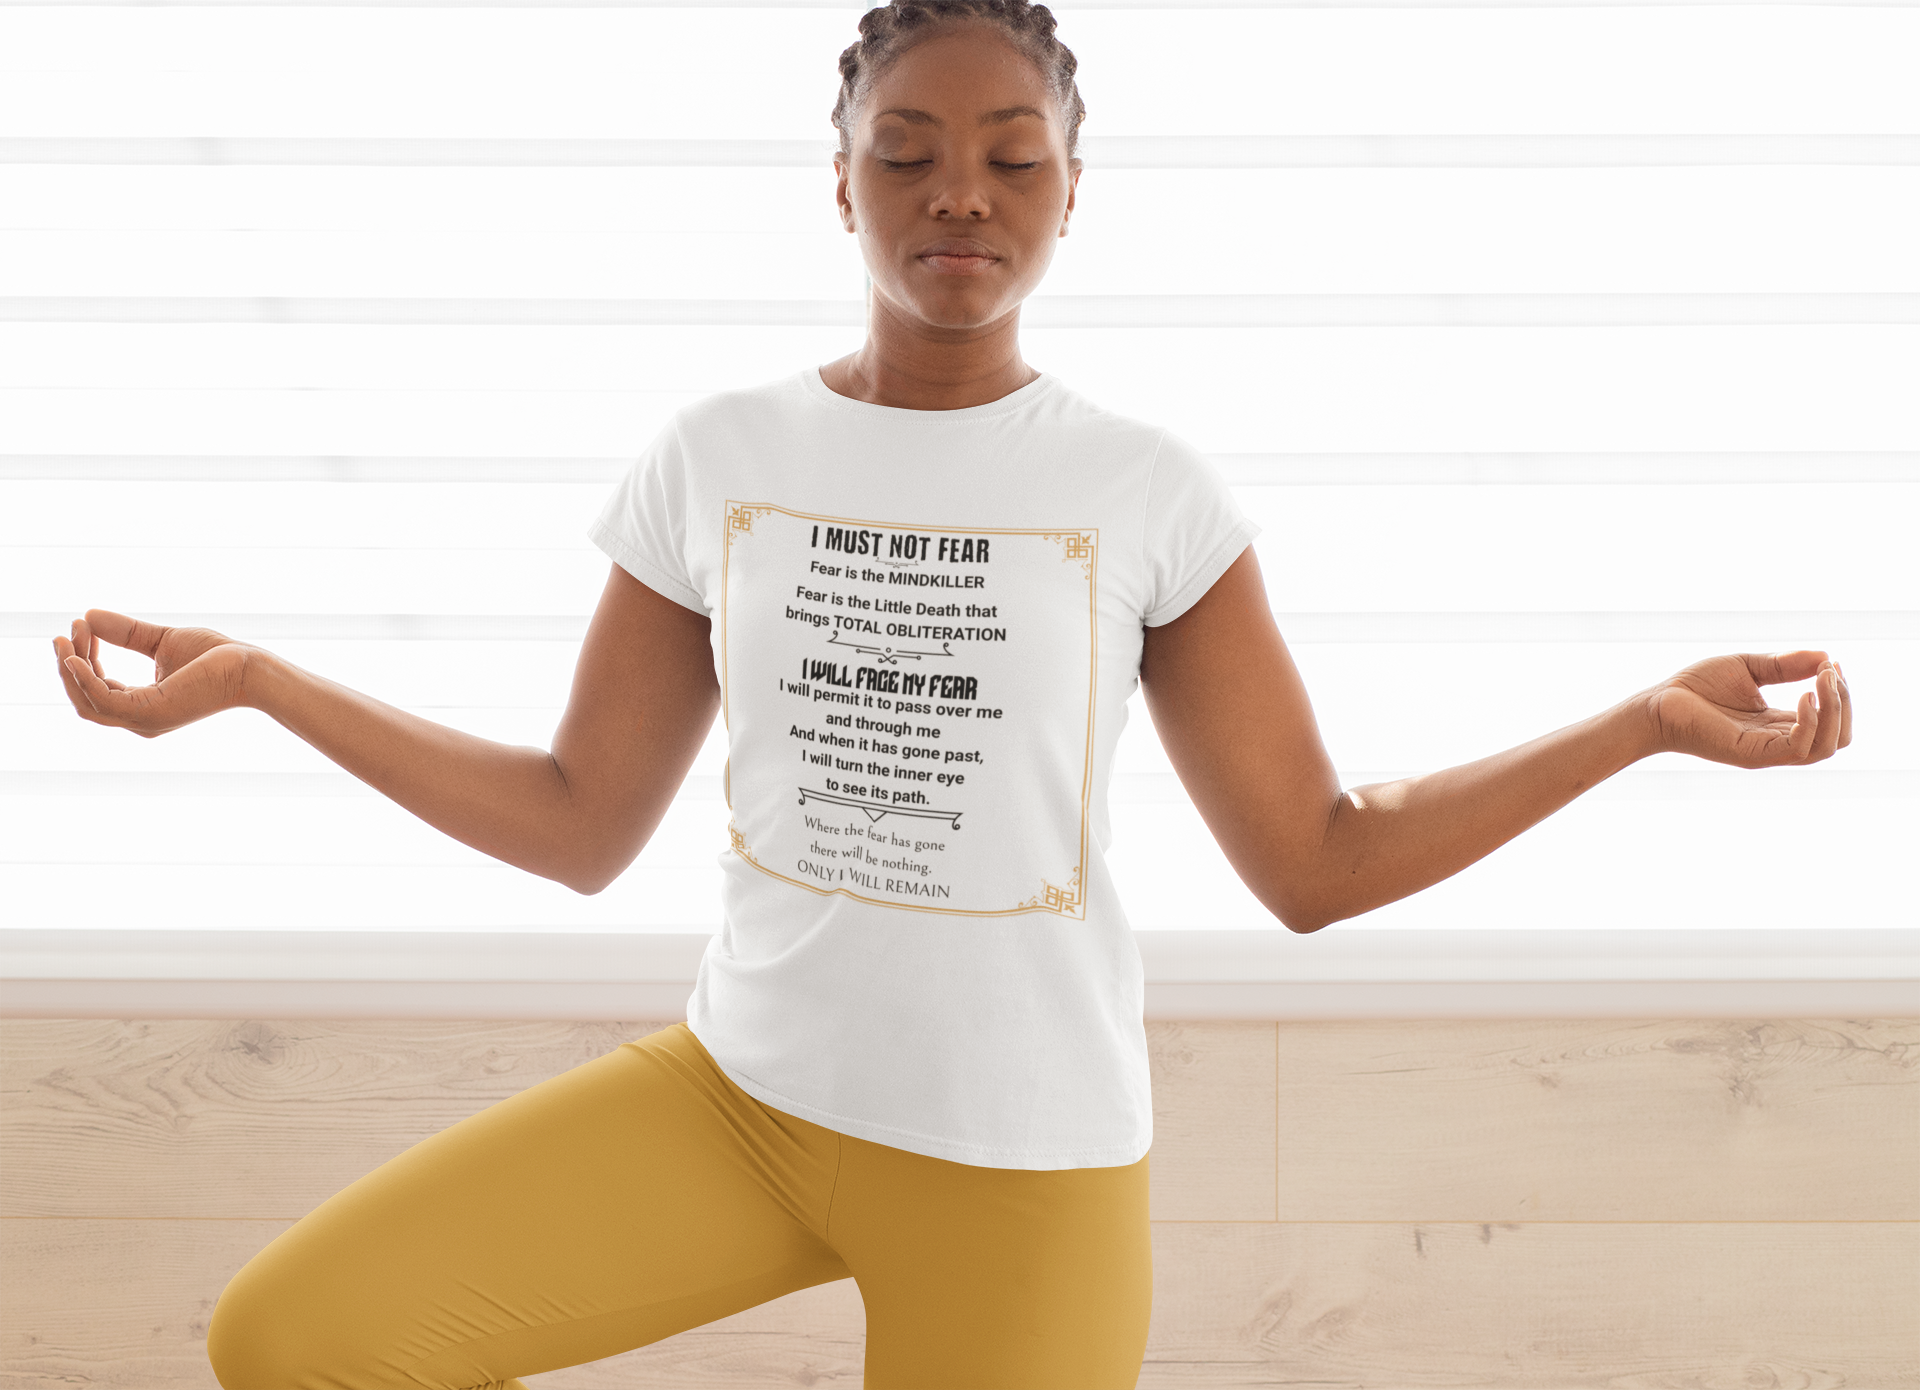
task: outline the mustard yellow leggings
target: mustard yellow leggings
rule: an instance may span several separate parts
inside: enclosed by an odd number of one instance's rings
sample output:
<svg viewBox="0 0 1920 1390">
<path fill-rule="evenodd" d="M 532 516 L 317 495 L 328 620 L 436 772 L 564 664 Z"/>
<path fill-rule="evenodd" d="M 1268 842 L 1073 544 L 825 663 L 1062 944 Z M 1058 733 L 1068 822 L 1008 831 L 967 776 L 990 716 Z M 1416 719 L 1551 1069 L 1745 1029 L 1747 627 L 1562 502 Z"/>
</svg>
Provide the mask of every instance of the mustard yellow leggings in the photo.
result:
<svg viewBox="0 0 1920 1390">
<path fill-rule="evenodd" d="M 209 1359 L 224 1390 L 528 1390 L 517 1378 L 612 1356 L 802 1288 L 852 1276 L 866 1308 L 865 1386 L 872 1390 L 1123 1390 L 1137 1383 L 1152 1298 L 1146 1160 L 1122 1167 L 1035 1171 L 966 1166 L 849 1137 L 761 1104 L 726 1077 L 685 1024 L 675 1024 L 527 1089 L 419 1143 L 334 1195 L 251 1258 L 221 1293 L 208 1334 Z"/>
</svg>

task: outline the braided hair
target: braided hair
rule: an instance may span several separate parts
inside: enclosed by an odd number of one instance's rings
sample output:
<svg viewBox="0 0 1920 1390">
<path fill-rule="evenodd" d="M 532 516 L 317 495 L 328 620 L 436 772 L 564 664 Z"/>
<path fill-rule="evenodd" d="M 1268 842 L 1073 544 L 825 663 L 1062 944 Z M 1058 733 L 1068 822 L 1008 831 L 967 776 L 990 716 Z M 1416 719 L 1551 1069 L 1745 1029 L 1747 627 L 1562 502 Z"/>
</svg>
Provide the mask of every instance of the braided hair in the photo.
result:
<svg viewBox="0 0 1920 1390">
<path fill-rule="evenodd" d="M 839 131 L 841 154 L 850 154 L 851 134 L 863 88 L 919 40 L 933 36 L 944 20 L 977 20 L 990 24 L 1031 60 L 1046 78 L 1062 113 L 1069 157 L 1074 155 L 1085 109 L 1075 81 L 1078 60 L 1055 35 L 1056 21 L 1048 7 L 1025 0 L 891 0 L 886 4 L 865 11 L 858 24 L 861 39 L 844 50 L 837 65 L 843 82 L 830 119 Z"/>
</svg>

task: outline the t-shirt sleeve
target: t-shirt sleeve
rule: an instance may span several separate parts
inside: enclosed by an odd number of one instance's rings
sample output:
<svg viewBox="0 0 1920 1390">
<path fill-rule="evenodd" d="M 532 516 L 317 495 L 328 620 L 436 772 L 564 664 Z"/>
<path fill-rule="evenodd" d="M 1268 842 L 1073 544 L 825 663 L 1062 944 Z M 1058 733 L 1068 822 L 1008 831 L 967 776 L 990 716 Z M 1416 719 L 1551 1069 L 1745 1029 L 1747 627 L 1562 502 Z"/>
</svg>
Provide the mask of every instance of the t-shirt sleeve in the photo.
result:
<svg viewBox="0 0 1920 1390">
<path fill-rule="evenodd" d="M 691 577 L 686 551 L 688 490 L 684 458 L 676 422 L 670 422 L 629 469 L 586 532 L 590 540 L 635 579 L 676 602 L 703 615 L 711 615 L 707 603 Z"/>
<path fill-rule="evenodd" d="M 1202 597 L 1258 534 L 1260 528 L 1242 513 L 1226 482 L 1212 462 L 1187 443 L 1168 433 L 1162 437 L 1147 492 L 1144 540 L 1148 595 L 1142 619 L 1145 626 L 1159 626 L 1177 619 Z"/>
</svg>

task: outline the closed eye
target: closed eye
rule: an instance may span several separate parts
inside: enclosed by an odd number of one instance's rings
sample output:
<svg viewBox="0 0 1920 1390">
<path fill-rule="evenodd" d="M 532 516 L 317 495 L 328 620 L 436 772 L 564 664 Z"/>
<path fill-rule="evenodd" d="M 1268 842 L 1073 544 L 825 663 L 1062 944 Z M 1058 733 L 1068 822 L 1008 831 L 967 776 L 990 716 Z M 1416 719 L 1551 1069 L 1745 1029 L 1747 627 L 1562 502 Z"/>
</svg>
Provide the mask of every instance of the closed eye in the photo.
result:
<svg viewBox="0 0 1920 1390">
<path fill-rule="evenodd" d="M 883 159 L 879 161 L 884 168 L 891 170 L 909 169 L 923 166 L 931 163 L 930 159 L 924 159 L 912 161 L 896 161 Z"/>
</svg>

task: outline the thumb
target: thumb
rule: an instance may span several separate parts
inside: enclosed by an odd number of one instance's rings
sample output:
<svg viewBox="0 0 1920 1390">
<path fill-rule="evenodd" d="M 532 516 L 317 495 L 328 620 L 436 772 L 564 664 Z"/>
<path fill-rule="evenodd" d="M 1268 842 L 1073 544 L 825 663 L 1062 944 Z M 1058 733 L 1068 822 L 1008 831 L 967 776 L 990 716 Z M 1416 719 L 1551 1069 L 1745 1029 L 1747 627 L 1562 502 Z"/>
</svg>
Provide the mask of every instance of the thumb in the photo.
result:
<svg viewBox="0 0 1920 1390">
<path fill-rule="evenodd" d="M 1826 652 L 1818 650 L 1796 650 L 1788 652 L 1769 654 L 1743 654 L 1742 658 L 1755 685 L 1764 685 L 1796 682 L 1813 677 L 1828 658 Z"/>
<path fill-rule="evenodd" d="M 109 610 L 89 609 L 84 617 L 94 635 L 113 645 L 139 652 L 149 657 L 155 656 L 168 628 Z"/>
</svg>

